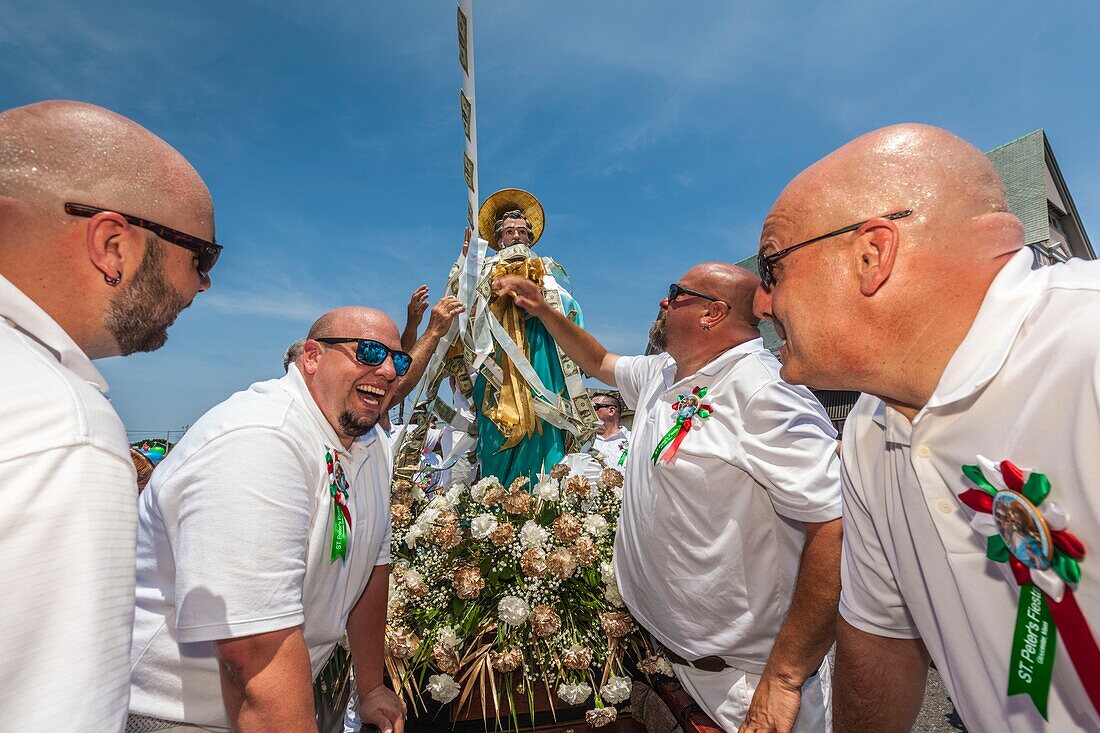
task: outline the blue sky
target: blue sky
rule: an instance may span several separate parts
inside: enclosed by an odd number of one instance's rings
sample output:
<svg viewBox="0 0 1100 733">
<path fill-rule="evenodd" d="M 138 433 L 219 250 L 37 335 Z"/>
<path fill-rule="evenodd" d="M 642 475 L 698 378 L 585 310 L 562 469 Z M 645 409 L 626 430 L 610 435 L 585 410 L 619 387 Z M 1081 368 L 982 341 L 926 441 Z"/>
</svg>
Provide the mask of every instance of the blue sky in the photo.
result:
<svg viewBox="0 0 1100 733">
<path fill-rule="evenodd" d="M 686 3 L 474 0 L 481 194 L 511 185 L 534 191 L 547 209 L 547 229 L 537 248 L 567 266 L 591 331 L 615 352 L 638 353 L 664 288 L 692 264 L 709 259 L 737 260 L 753 252 L 765 212 L 788 179 L 827 152 L 871 128 L 902 121 L 937 123 L 987 150 L 1040 127 L 1045 128 L 1087 228 L 1100 238 L 1100 86 L 1096 81 L 1100 12 L 1092 2 L 1048 7 L 1020 2 Z M 453 3 L 369 0 L 302 3 L 3 0 L 0 17 L 0 109 L 48 98 L 75 98 L 104 105 L 147 126 L 183 152 L 205 178 L 215 198 L 218 239 L 227 245 L 209 291 L 182 315 L 160 352 L 99 361 L 125 424 L 135 430 L 179 429 L 234 391 L 281 373 L 281 353 L 324 309 L 354 302 L 382 307 L 402 322 L 409 292 L 425 282 L 437 297 L 460 244 L 465 214 L 455 12 Z"/>
</svg>

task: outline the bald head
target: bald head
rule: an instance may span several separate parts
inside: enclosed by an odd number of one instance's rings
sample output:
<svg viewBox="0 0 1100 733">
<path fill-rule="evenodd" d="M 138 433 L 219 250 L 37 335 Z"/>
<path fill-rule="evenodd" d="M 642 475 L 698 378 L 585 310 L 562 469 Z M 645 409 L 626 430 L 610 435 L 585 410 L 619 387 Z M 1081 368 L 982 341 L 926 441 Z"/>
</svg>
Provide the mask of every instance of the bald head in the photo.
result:
<svg viewBox="0 0 1100 733">
<path fill-rule="evenodd" d="M 759 322 L 753 311 L 753 301 L 756 289 L 759 284 L 759 279 L 749 271 L 736 265 L 719 262 L 708 262 L 696 266 L 688 273 L 697 273 L 707 289 L 703 291 L 728 304 L 730 308 L 729 317 L 731 324 L 756 329 Z"/>
<path fill-rule="evenodd" d="M 396 324 L 388 315 L 374 308 L 358 306 L 346 306 L 331 310 L 322 315 L 310 328 L 307 338 L 312 339 L 340 337 L 357 338 L 371 338 L 381 341 L 394 348 L 400 348 L 400 339 Z M 397 344 L 390 343 L 390 336 L 397 338 Z"/>
<path fill-rule="evenodd" d="M 56 221 L 64 221 L 63 203 L 73 202 L 111 209 L 160 223 L 206 239 L 213 239 L 213 208 L 208 190 L 197 172 L 178 151 L 138 124 L 99 106 L 74 101 L 47 101 L 0 112 L 0 204 L 16 202 Z"/>
<path fill-rule="evenodd" d="M 974 146 L 942 128 L 910 123 L 885 127 L 866 134 L 841 147 L 802 172 L 783 190 L 765 224 L 765 235 L 774 231 L 777 238 L 788 243 L 861 220 L 907 209 L 915 211 L 911 222 L 929 224 L 938 230 L 971 224 L 987 216 L 1007 215 L 1008 209 L 1003 183 L 987 157 Z M 791 240 L 787 230 L 795 231 Z"/>
</svg>

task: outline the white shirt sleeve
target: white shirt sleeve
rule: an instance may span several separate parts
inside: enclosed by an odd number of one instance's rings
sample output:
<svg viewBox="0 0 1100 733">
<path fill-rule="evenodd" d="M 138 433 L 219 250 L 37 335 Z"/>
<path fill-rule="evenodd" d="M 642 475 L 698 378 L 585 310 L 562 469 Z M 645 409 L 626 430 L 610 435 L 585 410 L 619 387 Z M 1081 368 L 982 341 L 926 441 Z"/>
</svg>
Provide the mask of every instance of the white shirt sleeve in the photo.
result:
<svg viewBox="0 0 1100 733">
<path fill-rule="evenodd" d="M 841 469 L 843 492 L 844 528 L 841 561 L 841 594 L 838 611 L 848 623 L 862 631 L 884 637 L 909 639 L 919 638 L 920 634 L 908 610 L 886 558 L 882 544 L 867 507 L 849 471 L 848 464 L 855 452 L 846 446 Z"/>
<path fill-rule="evenodd" d="M 748 400 L 743 411 L 742 446 L 750 473 L 765 486 L 776 512 L 795 521 L 824 522 L 841 517 L 840 463 L 836 451 L 836 433 L 823 410 L 809 392 L 779 380 L 772 380 L 761 388 Z"/>
<path fill-rule="evenodd" d="M 165 482 L 174 485 L 173 517 L 165 510 L 165 526 L 177 528 L 172 544 L 176 570 L 177 638 L 184 643 L 233 638 L 294 627 L 304 621 L 302 594 L 317 469 L 288 436 L 272 428 L 252 427 L 225 433 L 198 450 Z"/>
<path fill-rule="evenodd" d="M 60 719 L 75 730 L 118 731 L 125 725 L 129 687 L 129 660 L 135 601 L 136 481 L 133 465 L 127 458 L 99 447 L 86 444 L 49 447 L 0 462 L 0 585 L 4 590 L 0 616 L 0 731 L 38 731 L 55 729 Z"/>
<path fill-rule="evenodd" d="M 632 409 L 636 407 L 641 391 L 651 378 L 655 370 L 660 370 L 660 365 L 667 361 L 667 356 L 661 355 L 651 356 L 621 356 L 615 363 L 615 373 L 616 387 L 619 391 L 625 403 Z"/>
</svg>

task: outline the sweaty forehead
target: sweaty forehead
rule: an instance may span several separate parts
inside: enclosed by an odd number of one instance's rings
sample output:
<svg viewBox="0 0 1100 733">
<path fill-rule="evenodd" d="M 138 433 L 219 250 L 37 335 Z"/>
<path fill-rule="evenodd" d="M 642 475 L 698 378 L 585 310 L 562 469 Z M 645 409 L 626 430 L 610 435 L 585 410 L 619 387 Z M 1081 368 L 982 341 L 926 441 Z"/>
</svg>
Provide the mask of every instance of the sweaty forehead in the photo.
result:
<svg viewBox="0 0 1100 733">
<path fill-rule="evenodd" d="M 334 337 L 365 338 L 377 340 L 393 348 L 400 348 L 400 338 L 396 325 L 393 320 L 383 313 L 372 309 L 359 309 L 349 312 L 337 314 L 332 327 Z"/>
</svg>

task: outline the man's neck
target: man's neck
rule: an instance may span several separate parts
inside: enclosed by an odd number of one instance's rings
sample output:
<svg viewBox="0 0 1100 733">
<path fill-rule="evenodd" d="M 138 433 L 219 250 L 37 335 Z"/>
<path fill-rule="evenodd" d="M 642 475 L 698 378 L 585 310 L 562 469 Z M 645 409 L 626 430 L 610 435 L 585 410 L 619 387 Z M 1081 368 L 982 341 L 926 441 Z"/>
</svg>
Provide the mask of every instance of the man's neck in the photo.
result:
<svg viewBox="0 0 1100 733">
<path fill-rule="evenodd" d="M 672 355 L 676 365 L 675 381 L 679 381 L 697 372 L 730 349 L 758 337 L 758 333 L 753 335 L 743 334 L 732 335 L 727 333 L 724 337 L 716 333 L 713 337 L 696 345 L 694 349 L 688 350 L 686 354 Z"/>
<path fill-rule="evenodd" d="M 606 423 L 598 428 L 597 433 L 601 438 L 606 438 L 619 432 L 621 428 L 619 424 L 609 425 Z"/>
</svg>

